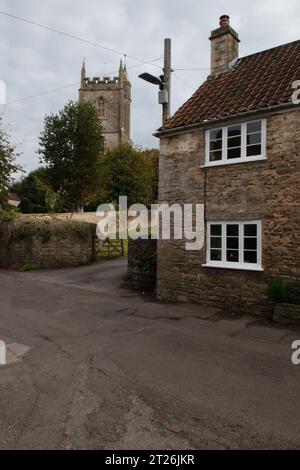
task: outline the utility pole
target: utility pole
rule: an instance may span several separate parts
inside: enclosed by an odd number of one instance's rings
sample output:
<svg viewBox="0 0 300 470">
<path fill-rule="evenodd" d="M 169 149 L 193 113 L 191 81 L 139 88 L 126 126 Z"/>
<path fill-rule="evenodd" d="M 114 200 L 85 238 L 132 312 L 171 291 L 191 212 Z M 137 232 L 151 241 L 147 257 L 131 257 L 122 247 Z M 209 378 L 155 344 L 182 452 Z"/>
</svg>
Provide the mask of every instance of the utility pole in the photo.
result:
<svg viewBox="0 0 300 470">
<path fill-rule="evenodd" d="M 171 75 L 172 71 L 171 64 L 171 39 L 167 38 L 164 42 L 164 63 L 163 74 L 158 77 L 152 75 L 148 73 L 142 73 L 139 77 L 144 80 L 154 85 L 159 85 L 159 104 L 162 105 L 162 121 L 164 126 L 166 121 L 170 118 L 171 114 Z"/>
<path fill-rule="evenodd" d="M 163 124 L 170 118 L 171 112 L 171 74 L 172 70 L 171 65 L 171 39 L 167 38 L 164 42 L 164 76 L 163 80 L 164 84 L 164 89 L 166 92 L 166 102 L 162 103 L 163 107 Z"/>
</svg>

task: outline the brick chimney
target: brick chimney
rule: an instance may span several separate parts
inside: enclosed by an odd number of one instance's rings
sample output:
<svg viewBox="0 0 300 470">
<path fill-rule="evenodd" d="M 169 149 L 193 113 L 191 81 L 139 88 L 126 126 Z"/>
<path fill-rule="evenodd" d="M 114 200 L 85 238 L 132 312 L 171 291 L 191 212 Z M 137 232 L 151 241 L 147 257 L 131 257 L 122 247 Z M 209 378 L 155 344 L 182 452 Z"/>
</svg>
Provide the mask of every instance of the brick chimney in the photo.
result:
<svg viewBox="0 0 300 470">
<path fill-rule="evenodd" d="M 220 17 L 220 26 L 217 30 L 212 31 L 210 39 L 211 43 L 211 74 L 216 75 L 225 72 L 229 70 L 229 65 L 234 59 L 238 58 L 239 54 L 239 43 L 240 41 L 237 33 L 230 25 L 230 19 L 228 15 L 224 15 Z"/>
</svg>

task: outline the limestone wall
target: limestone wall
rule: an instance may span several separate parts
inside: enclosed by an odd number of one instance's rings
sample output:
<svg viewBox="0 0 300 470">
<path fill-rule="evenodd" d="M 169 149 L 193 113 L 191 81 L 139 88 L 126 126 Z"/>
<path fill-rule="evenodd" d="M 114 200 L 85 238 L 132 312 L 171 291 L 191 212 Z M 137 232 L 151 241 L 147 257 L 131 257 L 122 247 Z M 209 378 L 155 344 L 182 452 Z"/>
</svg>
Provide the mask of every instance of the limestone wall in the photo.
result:
<svg viewBox="0 0 300 470">
<path fill-rule="evenodd" d="M 58 221 L 39 221 L 38 225 L 36 221 L 28 221 L 24 222 L 18 222 L 16 228 L 13 228 L 9 240 L 2 240 L 0 246 L 0 268 L 29 269 L 61 268 L 88 264 L 95 260 L 95 237 L 96 229 L 95 225 L 75 222 Z"/>
</svg>

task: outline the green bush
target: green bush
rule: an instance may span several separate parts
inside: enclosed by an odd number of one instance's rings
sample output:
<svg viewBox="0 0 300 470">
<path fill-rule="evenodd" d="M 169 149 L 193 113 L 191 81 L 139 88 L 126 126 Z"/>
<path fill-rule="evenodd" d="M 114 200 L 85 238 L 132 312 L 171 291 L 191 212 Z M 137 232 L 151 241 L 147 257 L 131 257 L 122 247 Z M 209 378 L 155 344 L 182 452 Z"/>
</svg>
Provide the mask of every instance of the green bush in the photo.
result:
<svg viewBox="0 0 300 470">
<path fill-rule="evenodd" d="M 29 263 L 27 263 L 23 265 L 19 268 L 20 273 L 21 272 L 26 272 L 36 270 L 38 269 L 33 265 Z"/>
<path fill-rule="evenodd" d="M 12 231 L 11 240 L 14 241 L 18 241 L 27 240 L 31 241 L 34 236 L 37 236 L 41 238 L 43 243 L 49 242 L 51 235 L 51 229 L 43 223 L 39 226 L 32 223 L 27 222 L 18 226 Z"/>
<path fill-rule="evenodd" d="M 267 294 L 270 300 L 275 304 L 284 303 L 300 305 L 300 283 L 295 283 L 285 284 L 281 279 L 275 278 L 277 279 L 272 279 L 269 283 L 267 287 Z"/>
<path fill-rule="evenodd" d="M 291 283 L 286 286 L 286 289 L 287 303 L 293 304 L 300 305 L 300 284 L 292 283 Z"/>
<path fill-rule="evenodd" d="M 148 240 L 129 240 L 129 254 L 128 261 L 129 267 L 136 271 L 140 272 L 149 273 L 155 273 L 157 265 L 157 250 L 156 241 L 152 241 L 150 244 Z"/>
<path fill-rule="evenodd" d="M 131 263 L 131 267 L 135 270 L 139 272 L 143 272 L 150 273 L 155 272 L 156 268 L 156 253 L 150 253 L 146 251 L 141 250 L 138 254 L 138 255 L 132 258 Z"/>
<path fill-rule="evenodd" d="M 61 238 L 69 238 L 75 241 L 82 241 L 87 240 L 94 228 L 91 223 L 68 220 L 63 220 L 52 218 L 34 218 L 26 220 L 16 218 L 10 222 L 0 223 L 0 242 L 23 241 L 28 241 L 30 244 L 34 237 L 39 237 L 43 243 L 48 243 L 53 236 Z"/>
<path fill-rule="evenodd" d="M 267 293 L 268 297 L 274 304 L 285 303 L 287 298 L 286 297 L 286 288 L 282 280 L 277 278 L 275 278 L 270 281 L 267 287 Z"/>
</svg>

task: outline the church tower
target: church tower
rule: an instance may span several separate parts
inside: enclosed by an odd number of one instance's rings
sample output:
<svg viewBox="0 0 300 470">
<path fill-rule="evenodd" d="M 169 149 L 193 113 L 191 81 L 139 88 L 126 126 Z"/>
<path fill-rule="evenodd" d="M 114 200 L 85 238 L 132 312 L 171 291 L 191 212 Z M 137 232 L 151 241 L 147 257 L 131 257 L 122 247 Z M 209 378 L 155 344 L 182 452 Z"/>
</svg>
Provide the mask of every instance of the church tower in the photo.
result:
<svg viewBox="0 0 300 470">
<path fill-rule="evenodd" d="M 82 102 L 88 102 L 94 104 L 96 108 L 104 130 L 105 143 L 108 148 L 113 148 L 124 142 L 130 142 L 131 124 L 131 84 L 128 78 L 126 67 L 121 60 L 119 71 L 119 76 L 111 78 L 107 77 L 102 78 L 98 77 L 91 78 L 87 77 L 85 62 L 83 64 L 81 72 L 81 86 L 79 92 L 79 100 Z"/>
</svg>

